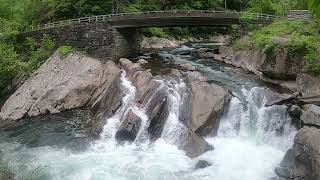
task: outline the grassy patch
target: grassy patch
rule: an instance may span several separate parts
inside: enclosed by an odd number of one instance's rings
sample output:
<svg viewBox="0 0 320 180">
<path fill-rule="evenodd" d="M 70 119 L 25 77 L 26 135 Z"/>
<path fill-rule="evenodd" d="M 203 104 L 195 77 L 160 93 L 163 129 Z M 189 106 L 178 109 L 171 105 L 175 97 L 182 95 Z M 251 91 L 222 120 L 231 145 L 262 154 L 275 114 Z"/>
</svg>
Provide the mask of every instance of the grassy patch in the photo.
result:
<svg viewBox="0 0 320 180">
<path fill-rule="evenodd" d="M 66 56 L 72 52 L 73 50 L 74 49 L 70 46 L 64 45 L 62 47 L 61 45 L 58 49 L 58 52 L 63 56 L 65 57 Z"/>
</svg>

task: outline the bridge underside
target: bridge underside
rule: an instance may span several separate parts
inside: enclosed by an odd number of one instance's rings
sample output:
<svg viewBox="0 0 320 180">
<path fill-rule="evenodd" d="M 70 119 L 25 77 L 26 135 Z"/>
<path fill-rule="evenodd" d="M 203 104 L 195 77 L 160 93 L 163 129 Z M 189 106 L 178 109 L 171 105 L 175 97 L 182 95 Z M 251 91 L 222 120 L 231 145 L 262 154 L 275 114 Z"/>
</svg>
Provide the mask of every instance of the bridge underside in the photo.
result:
<svg viewBox="0 0 320 180">
<path fill-rule="evenodd" d="M 234 15 L 230 16 L 225 16 L 226 15 L 219 17 L 220 16 L 209 17 L 189 16 L 185 17 L 131 17 L 133 18 L 127 17 L 123 18 L 119 17 L 108 22 L 109 23 L 111 27 L 118 28 L 125 28 L 132 27 L 136 28 L 151 27 L 170 27 L 193 26 L 230 26 L 234 24 L 238 24 L 239 22 L 239 17 Z"/>
<path fill-rule="evenodd" d="M 138 51 L 139 49 L 139 42 L 141 39 L 137 29 L 147 27 L 170 27 L 193 26 L 222 26 L 226 27 L 239 23 L 239 16 L 234 14 L 230 15 L 223 14 L 223 15 L 216 14 L 215 16 L 210 15 L 206 16 L 202 15 L 190 15 L 177 16 L 175 13 L 175 16 L 166 15 L 158 16 L 147 15 L 139 16 L 120 16 L 112 17 L 107 21 L 91 22 L 77 23 L 64 26 L 60 26 L 52 28 L 43 29 L 36 31 L 32 31 L 24 34 L 24 36 L 42 37 L 45 33 L 56 39 L 57 45 L 64 44 L 69 44 L 76 48 L 82 49 L 92 56 L 105 59 L 116 59 L 123 57 Z"/>
</svg>

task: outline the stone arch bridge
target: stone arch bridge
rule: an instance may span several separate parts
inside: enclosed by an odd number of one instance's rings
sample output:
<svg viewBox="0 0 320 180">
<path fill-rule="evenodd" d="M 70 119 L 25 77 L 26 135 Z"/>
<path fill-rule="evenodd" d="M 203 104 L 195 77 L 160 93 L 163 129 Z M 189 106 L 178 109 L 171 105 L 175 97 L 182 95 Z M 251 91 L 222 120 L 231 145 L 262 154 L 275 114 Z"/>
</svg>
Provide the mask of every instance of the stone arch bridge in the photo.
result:
<svg viewBox="0 0 320 180">
<path fill-rule="evenodd" d="M 31 36 L 37 38 L 41 37 L 45 34 L 49 35 L 55 39 L 58 44 L 69 44 L 76 48 L 83 49 L 89 54 L 95 57 L 102 58 L 118 58 L 137 51 L 139 47 L 139 37 L 137 29 L 147 27 L 171 27 L 194 26 L 223 26 L 225 27 L 240 23 L 240 17 L 245 14 L 242 12 L 220 11 L 212 11 L 192 10 L 180 11 L 174 10 L 172 11 L 156 11 L 129 13 L 113 14 L 79 18 L 62 21 L 43 24 L 28 30 L 22 33 L 23 36 Z M 276 16 L 262 14 L 246 13 L 245 17 L 248 16 L 257 23 L 263 24 L 271 22 L 276 19 L 281 18 Z"/>
</svg>

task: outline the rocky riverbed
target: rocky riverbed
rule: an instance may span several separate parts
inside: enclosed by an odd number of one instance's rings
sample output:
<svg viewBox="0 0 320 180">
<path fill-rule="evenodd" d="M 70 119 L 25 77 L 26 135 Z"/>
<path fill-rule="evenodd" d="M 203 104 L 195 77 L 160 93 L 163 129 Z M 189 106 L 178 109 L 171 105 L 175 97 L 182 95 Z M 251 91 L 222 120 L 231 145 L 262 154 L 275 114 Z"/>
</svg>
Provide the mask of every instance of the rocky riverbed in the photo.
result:
<svg viewBox="0 0 320 180">
<path fill-rule="evenodd" d="M 316 179 L 318 165 L 317 149 L 318 106 L 310 104 L 316 101 L 318 89 L 313 83 L 306 83 L 300 78 L 310 78 L 312 82 L 317 80 L 307 75 L 298 75 L 298 94 L 290 95 L 290 91 L 281 90 L 262 81 L 260 77 L 218 61 L 228 61 L 236 56 L 230 53 L 229 58 L 225 56 L 220 43 L 193 43 L 189 46 L 179 46 L 173 49 L 153 51 L 130 60 L 123 58 L 116 62 L 109 61 L 103 62 L 75 52 L 64 57 L 56 53 L 10 97 L 2 108 L 0 115 L 2 128 L 0 142 L 0 158 L 4 176 L 20 178 L 30 174 L 39 179 L 157 179 L 161 176 L 165 179 L 244 179 L 297 178 Z M 259 74 L 264 72 L 240 57 L 239 64 L 228 63 Z"/>
</svg>

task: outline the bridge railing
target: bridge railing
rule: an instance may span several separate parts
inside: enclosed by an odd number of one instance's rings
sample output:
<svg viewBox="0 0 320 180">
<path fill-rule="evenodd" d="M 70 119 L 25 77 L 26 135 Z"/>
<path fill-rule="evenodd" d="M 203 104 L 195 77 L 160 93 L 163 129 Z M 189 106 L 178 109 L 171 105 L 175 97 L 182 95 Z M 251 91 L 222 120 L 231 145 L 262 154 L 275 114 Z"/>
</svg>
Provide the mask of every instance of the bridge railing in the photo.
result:
<svg viewBox="0 0 320 180">
<path fill-rule="evenodd" d="M 197 15 L 195 14 L 202 15 L 206 15 L 208 16 L 220 14 L 221 15 L 236 15 L 240 17 L 241 16 L 245 14 L 245 15 L 249 15 L 255 19 L 258 20 L 265 20 L 270 21 L 278 19 L 282 18 L 281 17 L 272 15 L 255 13 L 240 12 L 232 11 L 226 11 L 204 10 L 170 10 L 168 11 L 151 11 L 141 12 L 121 13 L 117 14 L 101 15 L 96 16 L 84 17 L 73 19 L 48 23 L 39 25 L 35 27 L 32 27 L 29 29 L 24 30 L 23 32 L 36 31 L 45 29 L 49 29 L 59 27 L 72 25 L 77 24 L 92 22 L 96 22 L 105 21 L 109 22 L 113 20 L 115 20 L 120 17 L 127 17 L 134 16 L 136 17 L 141 16 L 145 16 L 150 17 L 150 16 L 173 15 L 175 16 L 180 15 Z"/>
</svg>

